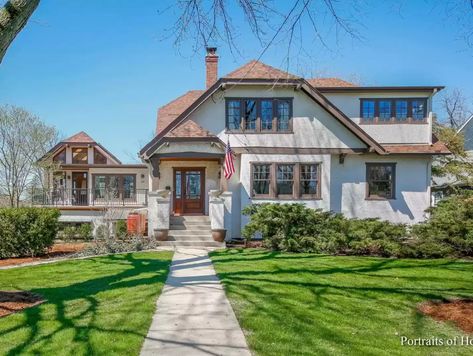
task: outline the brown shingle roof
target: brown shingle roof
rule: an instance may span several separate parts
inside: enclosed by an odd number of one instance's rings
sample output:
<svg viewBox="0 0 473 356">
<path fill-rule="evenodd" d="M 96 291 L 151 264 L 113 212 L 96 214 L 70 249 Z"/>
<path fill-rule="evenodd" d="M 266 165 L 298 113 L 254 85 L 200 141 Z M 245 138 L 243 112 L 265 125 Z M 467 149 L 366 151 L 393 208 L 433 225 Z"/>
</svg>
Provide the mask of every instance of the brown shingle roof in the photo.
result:
<svg viewBox="0 0 473 356">
<path fill-rule="evenodd" d="M 157 135 L 160 132 L 172 122 L 176 118 L 187 108 L 199 98 L 204 92 L 204 90 L 191 90 L 158 109 L 156 132 Z"/>
<path fill-rule="evenodd" d="M 224 76 L 224 78 L 241 79 L 245 78 L 246 79 L 296 79 L 300 77 L 268 65 L 263 63 L 256 60 L 253 60 L 231 72 Z"/>
<path fill-rule="evenodd" d="M 339 78 L 311 78 L 306 80 L 313 86 L 316 87 L 356 87 L 356 85 L 350 82 L 343 80 Z"/>
<path fill-rule="evenodd" d="M 451 153 L 443 142 L 437 141 L 430 145 L 429 144 L 421 145 L 383 145 L 384 148 L 388 153 L 393 154 L 399 153 L 406 154 L 433 154 L 431 155 L 440 154 L 449 154 Z"/>
<path fill-rule="evenodd" d="M 74 135 L 62 141 L 62 142 L 67 143 L 95 143 L 95 140 L 91 138 L 88 134 L 83 131 L 79 132 Z"/>
<path fill-rule="evenodd" d="M 215 135 L 204 129 L 193 121 L 190 119 L 178 126 L 166 134 L 165 137 L 215 137 Z"/>
</svg>

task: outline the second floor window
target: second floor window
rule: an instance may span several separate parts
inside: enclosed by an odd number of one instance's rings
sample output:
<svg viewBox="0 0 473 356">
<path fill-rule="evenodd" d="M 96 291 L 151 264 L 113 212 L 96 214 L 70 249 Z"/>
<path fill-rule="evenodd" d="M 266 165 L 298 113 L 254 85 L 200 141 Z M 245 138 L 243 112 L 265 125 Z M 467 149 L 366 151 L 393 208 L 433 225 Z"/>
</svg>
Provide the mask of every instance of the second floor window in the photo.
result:
<svg viewBox="0 0 473 356">
<path fill-rule="evenodd" d="M 53 157 L 53 161 L 57 163 L 60 163 L 65 164 L 66 162 L 66 150 L 64 149 L 57 154 Z"/>
<path fill-rule="evenodd" d="M 374 99 L 361 99 L 360 110 L 361 123 L 384 123 L 388 122 L 397 123 L 408 123 L 425 122 L 427 115 L 427 98 L 401 98 L 397 99 L 387 98 L 378 98 Z"/>
<path fill-rule="evenodd" d="M 291 132 L 292 128 L 292 99 L 278 98 L 234 98 L 226 100 L 226 127 L 228 131 L 239 132 Z"/>
<path fill-rule="evenodd" d="M 87 164 L 88 162 L 88 148 L 86 147 L 83 147 L 79 148 L 72 148 L 72 163 L 75 164 Z"/>
</svg>

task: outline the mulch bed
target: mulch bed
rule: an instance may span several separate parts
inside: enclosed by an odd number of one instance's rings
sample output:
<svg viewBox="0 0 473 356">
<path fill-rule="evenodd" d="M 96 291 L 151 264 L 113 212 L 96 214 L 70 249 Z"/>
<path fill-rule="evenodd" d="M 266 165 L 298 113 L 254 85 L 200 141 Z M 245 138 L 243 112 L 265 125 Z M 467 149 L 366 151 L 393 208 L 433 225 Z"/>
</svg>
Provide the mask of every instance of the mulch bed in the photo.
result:
<svg viewBox="0 0 473 356">
<path fill-rule="evenodd" d="M 242 240 L 233 240 L 231 241 L 226 243 L 226 247 L 229 248 L 262 248 L 263 246 L 263 242 L 261 241 L 248 241 L 245 247 L 245 242 Z"/>
<path fill-rule="evenodd" d="M 34 257 L 20 257 L 16 258 L 0 259 L 0 266 L 6 266 L 15 265 L 32 262 L 49 259 L 53 258 L 62 257 L 73 254 L 82 250 L 87 246 L 87 243 L 59 243 L 54 245 L 45 255 Z"/>
<path fill-rule="evenodd" d="M 451 321 L 455 323 L 457 327 L 468 333 L 473 333 L 473 300 L 458 299 L 444 302 L 431 301 L 423 303 L 419 306 L 419 311 L 426 315 L 427 315 L 438 321 Z"/>
<path fill-rule="evenodd" d="M 4 317 L 13 313 L 41 304 L 46 301 L 40 295 L 25 291 L 0 291 L 0 317 Z"/>
</svg>

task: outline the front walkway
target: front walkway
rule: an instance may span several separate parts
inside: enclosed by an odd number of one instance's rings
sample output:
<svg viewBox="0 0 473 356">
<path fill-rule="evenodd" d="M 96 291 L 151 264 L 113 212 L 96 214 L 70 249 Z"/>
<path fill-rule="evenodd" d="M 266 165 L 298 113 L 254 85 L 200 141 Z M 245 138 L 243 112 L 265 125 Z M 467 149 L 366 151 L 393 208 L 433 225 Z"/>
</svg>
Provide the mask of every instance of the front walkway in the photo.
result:
<svg viewBox="0 0 473 356">
<path fill-rule="evenodd" d="M 245 338 L 213 267 L 206 250 L 192 249 L 178 249 L 174 255 L 169 275 L 162 293 L 157 302 L 157 309 L 140 355 L 251 355 L 247 346 Z"/>
</svg>

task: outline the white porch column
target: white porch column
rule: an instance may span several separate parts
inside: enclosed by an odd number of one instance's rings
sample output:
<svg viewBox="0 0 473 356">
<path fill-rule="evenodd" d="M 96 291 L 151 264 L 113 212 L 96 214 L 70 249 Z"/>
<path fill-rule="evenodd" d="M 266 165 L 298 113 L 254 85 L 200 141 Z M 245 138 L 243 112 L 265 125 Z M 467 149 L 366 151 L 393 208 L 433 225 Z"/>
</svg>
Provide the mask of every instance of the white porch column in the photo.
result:
<svg viewBox="0 0 473 356">
<path fill-rule="evenodd" d="M 211 225 L 211 230 L 219 230 L 223 229 L 226 230 L 226 240 L 231 240 L 232 236 L 231 208 L 232 204 L 232 192 L 227 191 L 223 192 L 215 190 L 211 190 L 209 193 L 209 214 Z"/>
<path fill-rule="evenodd" d="M 171 192 L 167 190 L 157 190 L 159 191 L 149 192 L 148 195 L 148 236 L 153 237 L 156 235 L 155 230 L 169 230 L 170 213 L 171 199 Z"/>
</svg>

